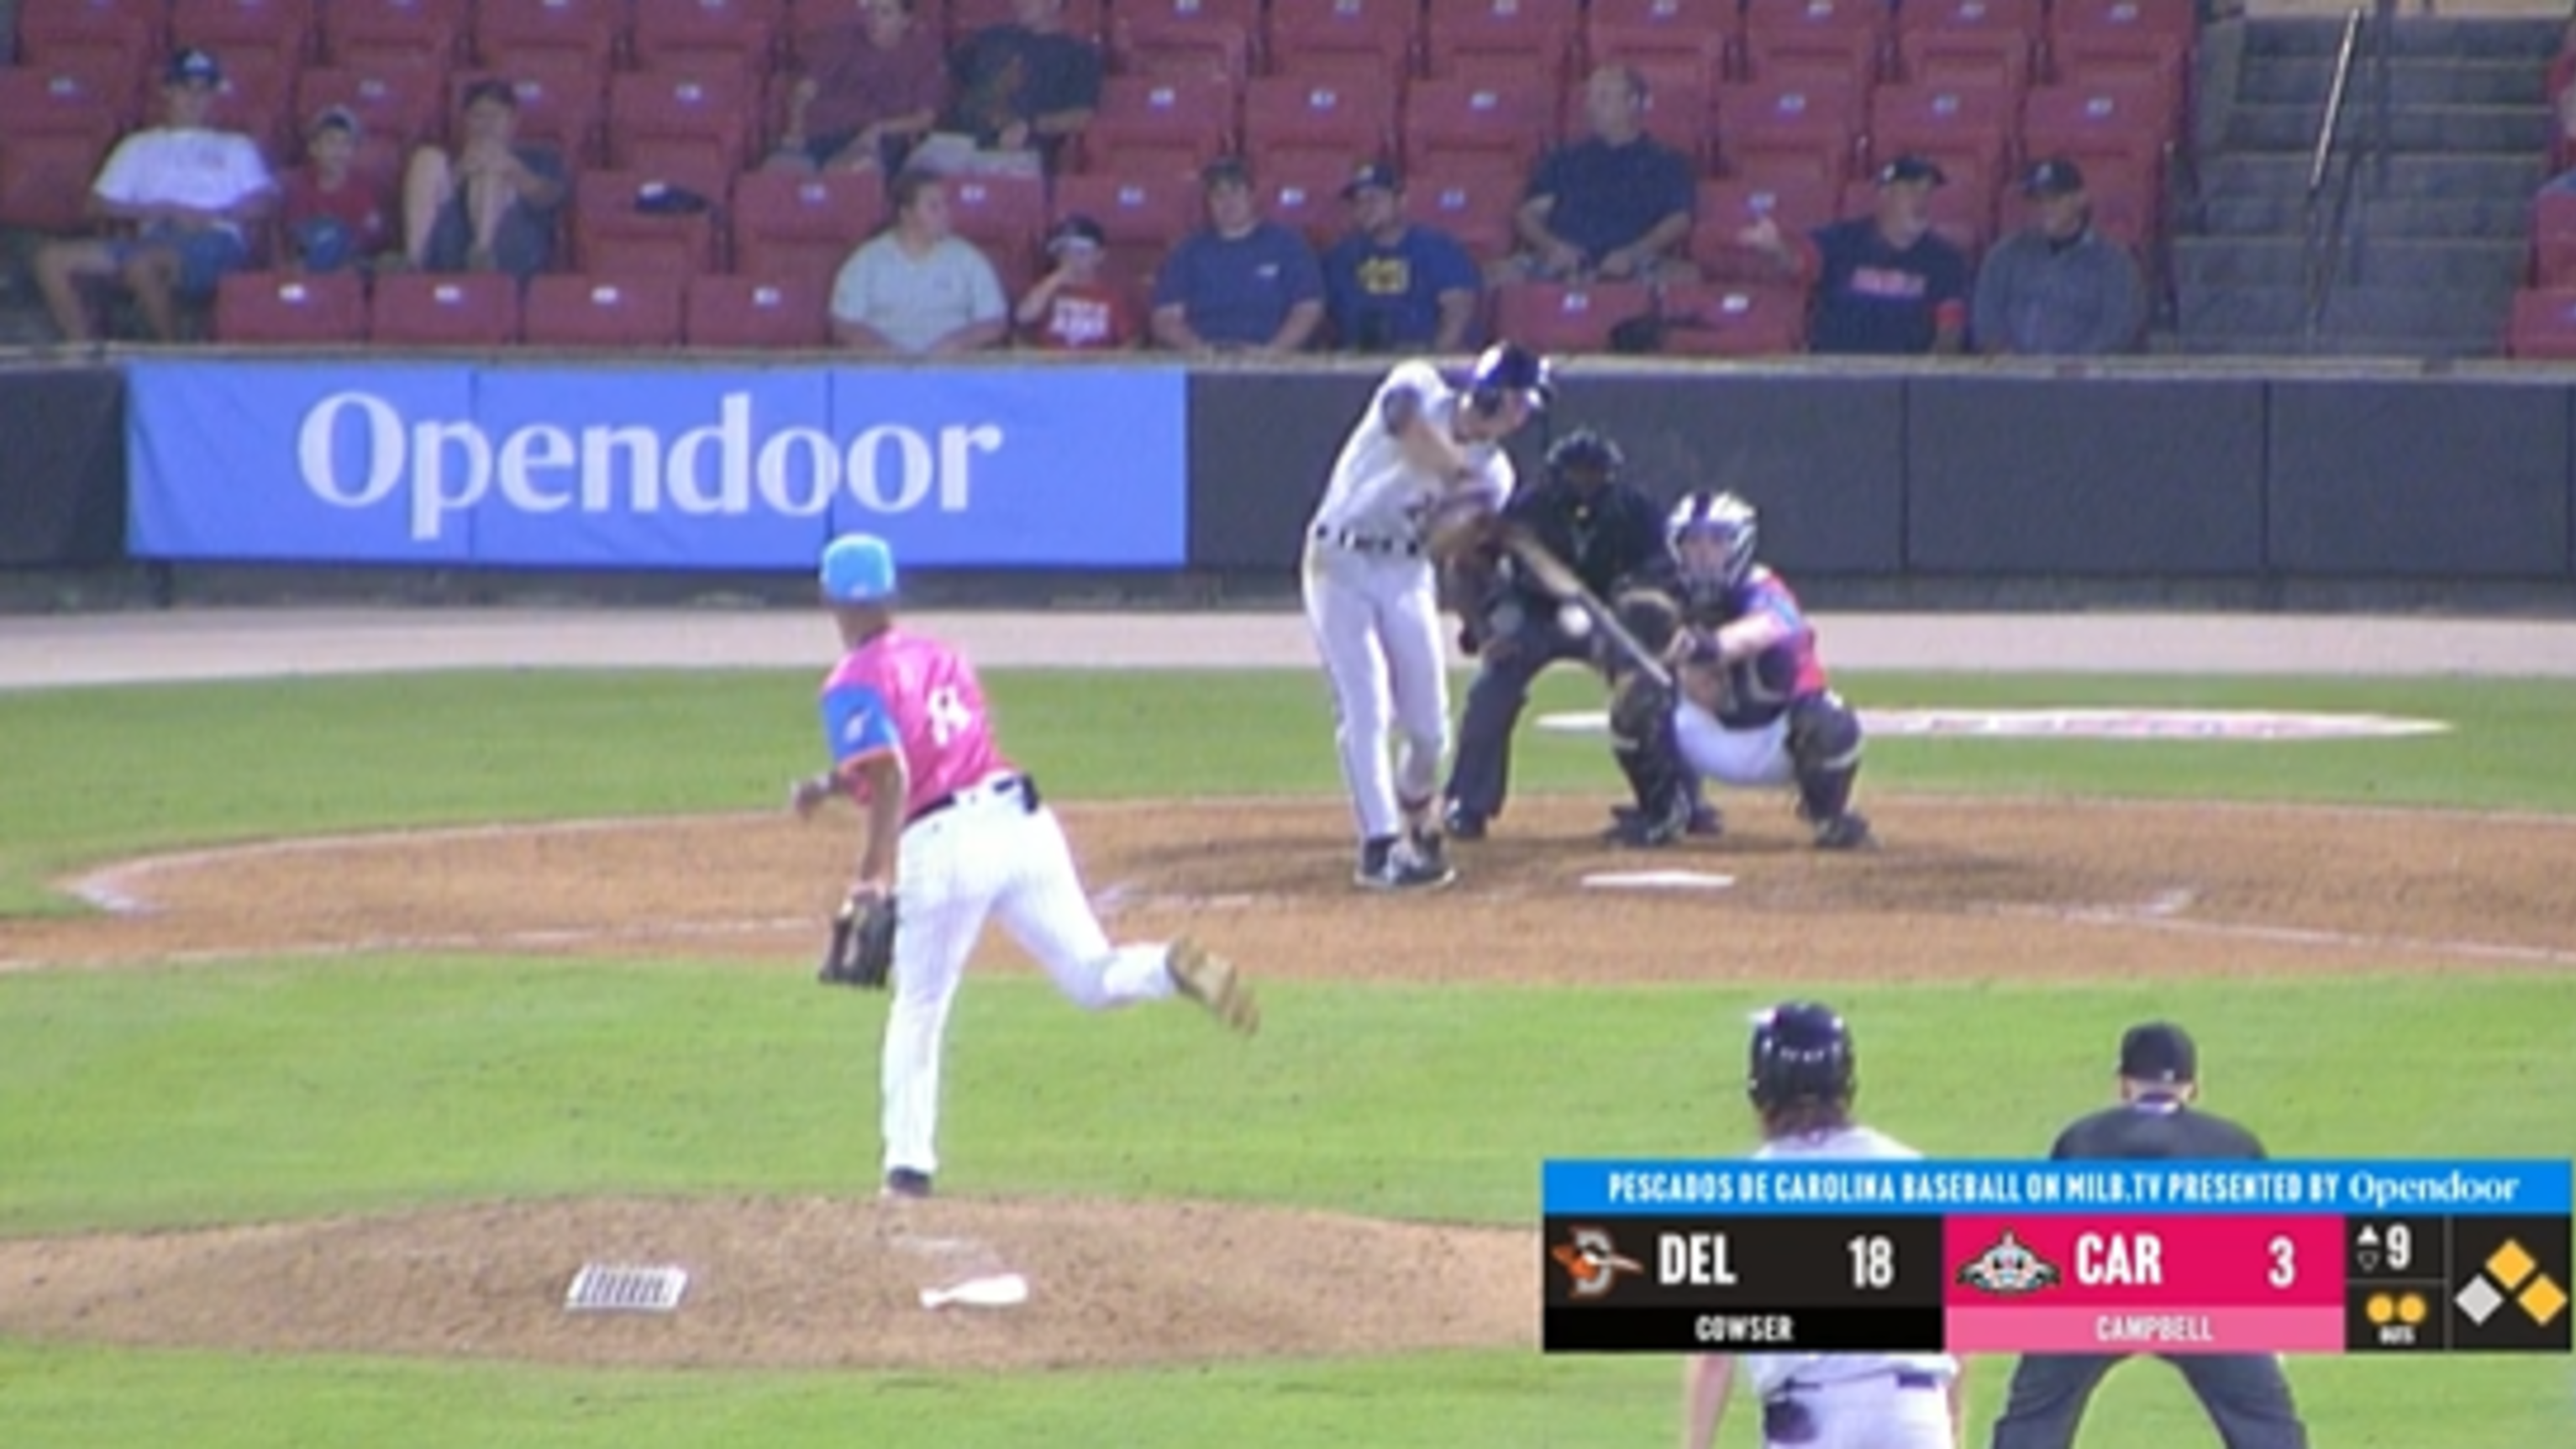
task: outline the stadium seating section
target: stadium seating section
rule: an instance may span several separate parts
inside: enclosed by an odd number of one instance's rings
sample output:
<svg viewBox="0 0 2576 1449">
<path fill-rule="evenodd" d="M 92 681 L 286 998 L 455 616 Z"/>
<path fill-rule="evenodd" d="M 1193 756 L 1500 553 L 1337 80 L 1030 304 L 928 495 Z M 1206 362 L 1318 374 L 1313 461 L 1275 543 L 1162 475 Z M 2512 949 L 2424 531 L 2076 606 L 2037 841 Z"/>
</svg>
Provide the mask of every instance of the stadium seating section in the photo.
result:
<svg viewBox="0 0 2576 1449">
<path fill-rule="evenodd" d="M 1196 171 L 1216 154 L 1247 155 L 1271 215 L 1326 242 L 1345 225 L 1339 182 L 1363 158 L 1392 157 L 1408 170 L 1411 215 L 1456 234 L 1482 262 L 1504 255 L 1528 170 L 1545 149 L 1581 132 L 1584 75 L 1605 61 L 1630 65 L 1650 82 L 1650 130 L 1689 153 L 1703 179 L 1691 249 L 1708 283 L 1657 301 L 1624 286 L 1500 288 L 1486 320 L 1563 348 L 1600 348 L 1617 320 L 1660 305 L 1670 347 L 1730 356 L 1796 349 L 1803 299 L 1766 284 L 1734 238 L 1757 215 L 1809 228 L 1862 207 L 1875 166 L 1908 148 L 1937 157 L 1954 182 L 1938 195 L 1937 225 L 1973 251 L 2019 224 L 2014 175 L 2036 155 L 2070 153 L 2087 167 L 2103 227 L 2153 266 L 2164 216 L 2165 164 L 2190 106 L 2195 0 L 1079 0 L 1067 0 L 1068 24 L 1101 44 L 1109 70 L 1095 121 L 1050 182 L 981 178 L 957 187 L 956 222 L 1016 288 L 1038 274 L 1047 223 L 1080 210 L 1107 229 L 1114 277 L 1142 289 L 1164 250 L 1201 219 Z M 151 120 L 156 66 L 175 44 L 209 48 L 228 71 L 221 111 L 283 166 L 298 162 L 298 119 L 334 103 L 356 110 L 370 131 L 360 164 L 390 194 L 409 148 L 444 138 L 462 89 L 479 76 L 505 76 L 521 94 L 523 134 L 562 146 L 578 178 L 558 251 L 566 272 L 520 291 L 486 278 L 391 276 L 368 283 L 254 273 L 225 286 L 212 325 L 236 342 L 791 347 L 820 342 L 822 299 L 843 256 L 886 220 L 875 179 L 762 172 L 800 44 L 855 15 L 850 0 L 21 0 L 15 65 L 0 69 L 0 225 L 59 232 L 81 226 L 83 193 L 115 137 Z M 2532 247 L 2534 288 L 2576 287 L 2576 199 L 2543 210 Z M 921 0 L 916 15 L 952 42 L 1010 15 L 1010 0 Z M 654 184 L 687 186 L 714 204 L 699 214 L 639 212 L 634 198 Z M 2562 293 L 2527 309 L 2532 337 L 2566 326 Z"/>
</svg>

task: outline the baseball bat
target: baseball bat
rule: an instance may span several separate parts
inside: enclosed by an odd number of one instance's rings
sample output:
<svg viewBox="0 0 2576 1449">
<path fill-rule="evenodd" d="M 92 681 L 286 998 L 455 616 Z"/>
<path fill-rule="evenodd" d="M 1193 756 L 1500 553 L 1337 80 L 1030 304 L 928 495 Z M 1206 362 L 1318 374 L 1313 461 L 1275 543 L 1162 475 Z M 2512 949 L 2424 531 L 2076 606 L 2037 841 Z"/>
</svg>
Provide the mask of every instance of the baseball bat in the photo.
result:
<svg viewBox="0 0 2576 1449">
<path fill-rule="evenodd" d="M 1525 530 L 1514 526 L 1503 533 L 1504 547 L 1528 569 L 1538 584 L 1563 602 L 1572 603 L 1584 612 L 1616 650 L 1626 657 L 1659 688 L 1670 691 L 1674 686 L 1673 676 L 1664 661 L 1619 620 L 1615 612 L 1585 585 L 1573 569 L 1547 549 L 1543 543 Z"/>
</svg>

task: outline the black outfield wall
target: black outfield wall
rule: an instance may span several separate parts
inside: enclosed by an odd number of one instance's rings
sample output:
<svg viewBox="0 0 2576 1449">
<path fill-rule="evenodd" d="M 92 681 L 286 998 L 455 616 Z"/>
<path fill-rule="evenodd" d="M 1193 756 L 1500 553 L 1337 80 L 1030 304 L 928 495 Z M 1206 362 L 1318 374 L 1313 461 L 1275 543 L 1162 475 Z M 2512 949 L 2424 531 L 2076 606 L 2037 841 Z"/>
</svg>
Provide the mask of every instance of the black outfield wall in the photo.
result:
<svg viewBox="0 0 2576 1449">
<path fill-rule="evenodd" d="M 126 508 L 122 374 L 111 366 L 0 369 L 0 567 L 45 567 L 110 563 L 124 557 Z"/>
</svg>

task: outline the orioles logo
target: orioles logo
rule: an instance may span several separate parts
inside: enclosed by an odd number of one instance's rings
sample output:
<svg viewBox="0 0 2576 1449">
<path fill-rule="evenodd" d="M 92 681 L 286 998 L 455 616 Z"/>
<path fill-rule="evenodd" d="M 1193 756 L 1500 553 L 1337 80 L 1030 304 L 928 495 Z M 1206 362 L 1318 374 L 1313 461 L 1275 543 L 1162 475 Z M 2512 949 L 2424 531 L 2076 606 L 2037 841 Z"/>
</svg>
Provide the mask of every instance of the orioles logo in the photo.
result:
<svg viewBox="0 0 2576 1449">
<path fill-rule="evenodd" d="M 1568 1241 L 1552 1248 L 1549 1255 L 1566 1270 L 1571 1280 L 1569 1295 L 1576 1299 L 1593 1299 L 1606 1295 L 1623 1274 L 1644 1272 L 1643 1263 L 1620 1254 L 1607 1231 L 1594 1227 L 1570 1228 Z"/>
</svg>

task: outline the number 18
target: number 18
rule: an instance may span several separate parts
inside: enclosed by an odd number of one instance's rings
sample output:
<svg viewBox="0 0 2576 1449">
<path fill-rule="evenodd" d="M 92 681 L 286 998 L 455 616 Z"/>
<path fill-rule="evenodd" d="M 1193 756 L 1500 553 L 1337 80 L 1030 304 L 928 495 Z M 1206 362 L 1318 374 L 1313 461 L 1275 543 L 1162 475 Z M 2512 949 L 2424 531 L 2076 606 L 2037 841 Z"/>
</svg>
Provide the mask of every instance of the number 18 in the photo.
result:
<svg viewBox="0 0 2576 1449">
<path fill-rule="evenodd" d="M 1852 1280 L 1854 1288 L 1869 1289 L 1885 1289 L 1892 1286 L 1894 1275 L 1893 1243 L 1888 1237 L 1880 1235 L 1855 1236 L 1847 1245 L 1852 1261 Z"/>
</svg>

